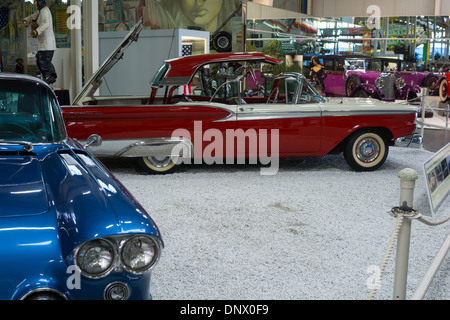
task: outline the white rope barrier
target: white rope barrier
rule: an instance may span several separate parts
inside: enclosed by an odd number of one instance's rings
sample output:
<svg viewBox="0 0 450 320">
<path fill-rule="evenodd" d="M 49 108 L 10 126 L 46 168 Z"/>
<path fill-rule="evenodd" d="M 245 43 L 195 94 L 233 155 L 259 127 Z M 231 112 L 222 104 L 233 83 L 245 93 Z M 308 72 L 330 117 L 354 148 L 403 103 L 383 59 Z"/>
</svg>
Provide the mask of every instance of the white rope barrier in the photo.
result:
<svg viewBox="0 0 450 320">
<path fill-rule="evenodd" d="M 446 127 L 433 124 L 429 123 L 425 122 L 427 121 L 416 120 L 416 122 L 417 124 L 422 125 L 426 127 L 430 127 L 444 130 L 450 131 L 450 127 Z"/>
<path fill-rule="evenodd" d="M 385 254 L 379 267 L 379 271 L 370 290 L 367 300 L 373 300 L 380 285 L 381 279 L 394 249 L 395 243 L 397 239 L 404 220 L 414 218 L 423 223 L 430 226 L 437 226 L 447 222 L 450 220 L 450 215 L 445 219 L 435 222 L 424 219 L 420 213 L 416 211 L 406 213 L 397 207 L 395 207 L 389 212 L 396 217 L 396 222 L 387 247 Z M 423 298 L 430 285 L 432 280 L 447 254 L 450 249 L 450 233 L 434 259 L 413 296 L 412 300 L 419 300 Z"/>
<path fill-rule="evenodd" d="M 418 175 L 413 169 L 404 169 L 398 174 L 401 179 L 401 188 L 400 199 L 401 207 L 394 207 L 389 213 L 396 218 L 396 222 L 383 258 L 368 296 L 367 300 L 373 300 L 380 285 L 381 279 L 394 249 L 395 244 L 397 240 L 397 253 L 395 270 L 394 289 L 394 298 L 401 300 L 406 299 L 406 286 L 409 251 L 410 231 L 411 221 L 415 219 L 429 226 L 437 226 L 445 223 L 450 220 L 450 215 L 444 219 L 434 222 L 423 218 L 422 214 L 412 208 L 414 188 Z M 429 287 L 438 269 L 450 248 L 450 233 L 446 240 L 431 264 L 422 281 L 413 296 L 413 300 L 422 299 Z"/>
<path fill-rule="evenodd" d="M 417 118 L 416 123 L 423 126 L 424 127 L 429 127 L 444 130 L 450 131 L 449 124 L 449 120 L 450 104 L 449 106 L 448 104 L 446 109 L 440 108 L 433 108 L 426 100 L 426 95 L 424 95 L 424 102 L 423 100 L 424 105 L 422 107 L 422 113 L 423 113 L 427 110 L 431 110 L 433 113 L 433 115 L 441 120 L 446 123 L 446 126 L 441 126 L 424 121 L 424 119 L 420 120 L 418 119 Z M 445 118 L 439 115 L 435 110 L 447 112 L 447 117 Z"/>
<path fill-rule="evenodd" d="M 380 285 L 381 279 L 385 271 L 387 265 L 394 249 L 395 243 L 396 241 L 403 222 L 403 215 L 397 215 L 397 220 L 393 231 L 390 238 L 386 251 L 379 268 L 379 271 L 376 276 L 373 284 L 370 291 L 367 300 L 373 300 Z"/>
</svg>

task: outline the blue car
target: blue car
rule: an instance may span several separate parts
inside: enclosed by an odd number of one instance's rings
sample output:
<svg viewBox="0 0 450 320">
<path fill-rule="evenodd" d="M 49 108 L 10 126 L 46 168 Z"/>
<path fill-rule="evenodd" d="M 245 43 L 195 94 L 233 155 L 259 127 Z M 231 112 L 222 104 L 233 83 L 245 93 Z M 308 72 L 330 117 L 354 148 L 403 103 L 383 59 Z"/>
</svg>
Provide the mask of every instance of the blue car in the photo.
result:
<svg viewBox="0 0 450 320">
<path fill-rule="evenodd" d="M 151 271 L 159 260 L 163 246 L 161 235 L 155 223 L 145 210 L 108 170 L 76 141 L 68 137 L 56 97 L 51 88 L 37 78 L 20 75 L 0 73 L 0 299 L 5 300 L 27 299 L 40 300 L 66 299 L 99 300 L 151 299 L 150 287 Z"/>
</svg>

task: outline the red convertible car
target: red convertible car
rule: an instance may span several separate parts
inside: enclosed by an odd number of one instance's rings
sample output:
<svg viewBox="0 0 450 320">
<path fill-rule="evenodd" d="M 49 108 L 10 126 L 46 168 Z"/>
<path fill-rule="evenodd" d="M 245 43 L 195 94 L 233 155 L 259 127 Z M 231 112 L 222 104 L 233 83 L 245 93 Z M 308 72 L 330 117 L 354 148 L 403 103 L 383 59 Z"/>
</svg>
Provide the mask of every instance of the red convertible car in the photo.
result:
<svg viewBox="0 0 450 320">
<path fill-rule="evenodd" d="M 262 168 L 264 174 L 276 174 L 279 157 L 298 157 L 319 156 L 342 151 L 348 163 L 356 171 L 369 171 L 378 169 L 386 160 L 389 148 L 398 138 L 409 137 L 406 141 L 421 142 L 420 137 L 415 135 L 417 108 L 404 104 L 392 104 L 373 99 L 355 98 L 323 98 L 300 73 L 288 73 L 275 76 L 264 86 L 258 82 L 256 89 L 247 89 L 245 83 L 252 78 L 256 83 L 255 68 L 262 69 L 282 62 L 261 53 L 219 53 L 185 57 L 165 61 L 155 76 L 147 97 L 93 96 L 100 83 L 99 79 L 114 63 L 106 61 L 97 75 L 90 81 L 72 106 L 63 106 L 63 114 L 69 135 L 86 144 L 86 148 L 99 157 L 134 157 L 142 169 L 152 173 L 167 173 L 175 171 L 181 163 L 233 163 L 237 158 L 237 163 L 257 161 L 266 166 Z M 110 56 L 118 60 L 125 44 Z"/>
</svg>

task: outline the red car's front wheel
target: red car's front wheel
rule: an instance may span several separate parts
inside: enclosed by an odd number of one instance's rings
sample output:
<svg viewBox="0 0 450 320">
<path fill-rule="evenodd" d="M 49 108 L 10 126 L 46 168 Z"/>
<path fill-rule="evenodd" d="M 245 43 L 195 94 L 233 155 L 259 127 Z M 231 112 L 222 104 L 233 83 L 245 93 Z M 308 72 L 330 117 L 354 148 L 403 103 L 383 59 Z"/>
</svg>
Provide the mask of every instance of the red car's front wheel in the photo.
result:
<svg viewBox="0 0 450 320">
<path fill-rule="evenodd" d="M 167 174 L 172 173 L 178 170 L 181 164 L 177 164 L 178 157 L 173 158 L 169 156 L 165 156 L 159 157 L 155 156 L 146 157 L 138 158 L 137 161 L 138 169 L 142 170 L 147 173 L 152 174 Z"/>
</svg>

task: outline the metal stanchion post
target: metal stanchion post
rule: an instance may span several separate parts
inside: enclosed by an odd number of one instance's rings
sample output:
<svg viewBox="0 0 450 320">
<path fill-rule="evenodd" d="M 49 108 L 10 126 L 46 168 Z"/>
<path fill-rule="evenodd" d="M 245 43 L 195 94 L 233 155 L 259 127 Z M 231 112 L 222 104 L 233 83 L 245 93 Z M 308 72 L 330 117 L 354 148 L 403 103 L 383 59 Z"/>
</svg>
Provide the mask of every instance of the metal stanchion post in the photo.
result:
<svg viewBox="0 0 450 320">
<path fill-rule="evenodd" d="M 426 106 L 427 88 L 423 88 L 422 93 L 422 99 L 421 104 L 422 102 L 421 108 L 422 112 L 421 117 L 422 124 L 421 125 L 421 137 L 424 137 L 424 133 L 425 123 L 424 125 L 425 120 Z M 419 147 L 422 149 L 423 148 L 423 144 Z"/>
<path fill-rule="evenodd" d="M 411 219 L 405 216 L 398 235 L 394 281 L 394 291 L 393 296 L 394 300 L 404 300 L 406 297 L 406 289 L 408 269 L 409 252 L 411 228 Z M 415 170 L 407 168 L 399 172 L 398 176 L 401 180 L 400 185 L 401 190 L 400 197 L 400 208 L 405 211 L 412 211 L 415 182 L 418 178 L 418 174 Z"/>
<path fill-rule="evenodd" d="M 446 128 L 448 128 L 449 121 L 450 105 L 450 104 L 447 104 L 446 117 Z"/>
</svg>

